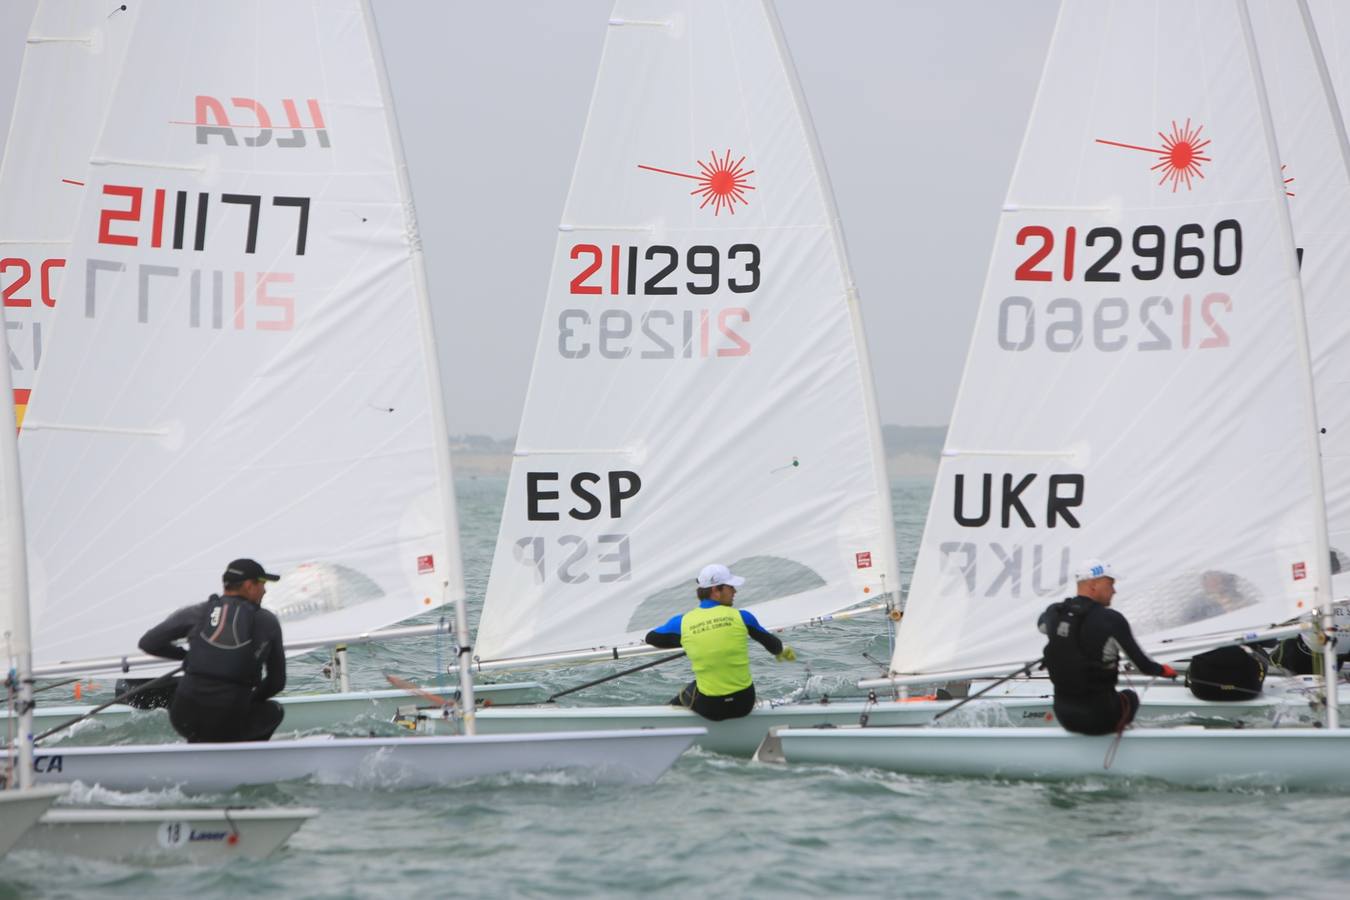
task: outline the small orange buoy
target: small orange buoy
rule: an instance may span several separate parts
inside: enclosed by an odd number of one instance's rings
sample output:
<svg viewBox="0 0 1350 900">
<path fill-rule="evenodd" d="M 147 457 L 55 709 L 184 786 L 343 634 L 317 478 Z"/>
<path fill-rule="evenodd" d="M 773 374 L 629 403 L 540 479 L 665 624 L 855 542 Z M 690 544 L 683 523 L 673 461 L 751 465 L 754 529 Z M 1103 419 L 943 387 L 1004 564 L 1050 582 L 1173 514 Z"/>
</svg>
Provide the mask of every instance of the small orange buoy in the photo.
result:
<svg viewBox="0 0 1350 900">
<path fill-rule="evenodd" d="M 82 684 L 77 681 L 74 686 L 73 693 L 74 699 L 78 701 L 78 700 L 82 699 Z"/>
</svg>

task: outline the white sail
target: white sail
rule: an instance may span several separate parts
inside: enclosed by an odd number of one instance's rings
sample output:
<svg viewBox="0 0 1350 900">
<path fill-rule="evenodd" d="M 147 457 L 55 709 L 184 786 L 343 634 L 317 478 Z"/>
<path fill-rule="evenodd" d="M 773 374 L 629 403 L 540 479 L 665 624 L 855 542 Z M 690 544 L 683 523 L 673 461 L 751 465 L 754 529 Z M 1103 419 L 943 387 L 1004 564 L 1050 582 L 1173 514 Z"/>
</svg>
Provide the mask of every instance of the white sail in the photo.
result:
<svg viewBox="0 0 1350 900">
<path fill-rule="evenodd" d="M 1250 627 L 1308 613 L 1325 587 L 1327 553 L 1297 268 L 1274 143 L 1265 124 L 1259 68 L 1248 51 L 1240 2 L 1067 2 L 1062 10 L 1002 219 L 892 666 L 900 674 L 1026 662 L 1041 655 L 1036 616 L 1049 602 L 1072 593 L 1072 563 L 1091 556 L 1109 559 L 1123 574 L 1116 603 L 1140 636 L 1153 640 Z"/>
<path fill-rule="evenodd" d="M 1297 72 L 1270 59 L 1266 52 L 1267 32 L 1280 36 L 1285 45 L 1308 39 L 1299 16 L 1285 4 L 1264 0 L 1252 4 L 1253 23 L 1261 42 L 1262 62 L 1289 181 L 1289 205 L 1299 249 L 1312 350 L 1326 487 L 1327 511 L 1333 570 L 1344 577 L 1337 579 L 1337 595 L 1343 597 L 1348 588 L 1344 576 L 1350 572 L 1350 353 L 1350 317 L 1345 316 L 1345 285 L 1350 282 L 1350 225 L 1344 212 L 1350 208 L 1350 195 L 1343 121 L 1350 93 L 1350 15 L 1343 5 L 1329 0 L 1312 0 L 1307 4 L 1316 23 L 1316 37 L 1329 74 L 1341 121 L 1335 121 L 1327 110 L 1317 71 L 1306 72 L 1306 55 L 1293 57 L 1301 65 Z"/>
<path fill-rule="evenodd" d="M 40 0 L 29 29 L 11 123 L 0 164 L 0 290 L 5 308 L 10 365 L 17 417 L 21 425 L 36 371 L 41 364 L 50 334 L 51 316 L 84 188 L 89 158 L 102 123 L 139 4 L 113 5 L 82 0 Z"/>
<path fill-rule="evenodd" d="M 50 342 L 20 441 L 26 484 L 38 664 L 128 653 L 148 625 L 217 588 L 225 561 L 253 555 L 284 576 L 266 599 L 292 639 L 359 633 L 415 614 L 463 594 L 436 366 L 418 260 L 419 241 L 365 12 L 359 2 L 256 2 L 147 4 L 137 24 L 92 163 Z"/>
<path fill-rule="evenodd" d="M 898 589 L 889 498 L 856 296 L 829 188 L 810 124 L 772 11 L 761 3 L 620 0 L 614 10 L 560 233 L 476 650 L 483 660 L 639 643 L 645 631 L 695 604 L 695 575 L 706 563 L 722 562 L 749 579 L 737 599 L 768 627 L 800 621 Z"/>
</svg>

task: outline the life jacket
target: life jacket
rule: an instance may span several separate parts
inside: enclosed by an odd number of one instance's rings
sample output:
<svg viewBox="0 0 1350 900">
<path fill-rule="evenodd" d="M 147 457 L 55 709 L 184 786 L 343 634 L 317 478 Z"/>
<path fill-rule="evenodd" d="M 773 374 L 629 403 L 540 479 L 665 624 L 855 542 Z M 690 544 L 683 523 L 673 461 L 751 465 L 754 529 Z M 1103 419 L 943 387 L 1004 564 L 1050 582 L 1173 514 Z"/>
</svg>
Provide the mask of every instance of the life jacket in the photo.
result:
<svg viewBox="0 0 1350 900">
<path fill-rule="evenodd" d="M 1088 598 L 1077 596 L 1049 606 L 1046 610 L 1042 622 L 1048 640 L 1044 651 L 1043 662 L 1056 689 L 1056 695 L 1085 695 L 1115 689 L 1117 674 L 1114 666 L 1109 666 L 1102 661 L 1100 647 L 1094 654 L 1082 644 L 1082 629 L 1089 617 L 1097 613 L 1100 605 Z"/>
<path fill-rule="evenodd" d="M 205 678 L 251 686 L 258 681 L 259 667 L 253 640 L 257 606 L 242 597 L 212 595 L 200 620 L 188 635 L 188 653 L 184 666 L 187 675 L 197 678 Z"/>
<path fill-rule="evenodd" d="M 699 692 L 707 696 L 725 696 L 752 686 L 748 647 L 748 629 L 739 611 L 732 607 L 720 605 L 709 607 L 700 607 L 684 614 L 681 619 L 681 645 L 689 658 Z"/>
</svg>

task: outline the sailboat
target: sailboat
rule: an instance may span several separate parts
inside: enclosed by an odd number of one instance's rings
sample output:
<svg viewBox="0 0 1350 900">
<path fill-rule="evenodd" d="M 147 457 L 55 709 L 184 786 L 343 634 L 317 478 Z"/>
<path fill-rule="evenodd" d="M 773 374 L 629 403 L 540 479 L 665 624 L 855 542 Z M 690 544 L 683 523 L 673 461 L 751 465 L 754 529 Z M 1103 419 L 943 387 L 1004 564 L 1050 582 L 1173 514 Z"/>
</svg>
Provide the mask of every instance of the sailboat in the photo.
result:
<svg viewBox="0 0 1350 900">
<path fill-rule="evenodd" d="M 42 254 L 43 247 L 18 246 L 6 239 L 10 232 L 8 226 L 22 206 L 12 194 L 23 186 L 4 176 L 5 165 L 0 164 L 0 255 L 0 285 L 4 290 L 4 318 L 11 321 L 21 340 L 9 340 L 11 357 L 31 362 L 40 356 L 45 319 L 39 319 L 45 309 L 42 291 L 57 264 L 48 262 L 44 254 L 38 266 L 38 280 L 33 281 L 32 258 Z M 32 788 L 30 778 L 15 781 L 9 790 L 0 791 L 0 854 L 8 851 L 66 789 L 62 787 Z M 7 670 L 18 673 L 18 661 L 27 649 L 26 606 L 23 621 L 17 620 L 12 587 L 12 572 L 6 571 L 5 602 L 0 602 L 0 635 L 4 636 L 4 656 Z M 28 396 L 26 377 L 29 369 L 21 360 L 19 369 L 13 370 L 15 406 L 21 409 Z M 33 148 L 32 155 L 38 155 L 37 148 L 55 143 L 29 132 L 21 143 L 12 136 L 10 143 Z M 41 233 L 42 218 L 50 209 L 45 204 L 31 207 L 35 212 L 34 233 Z M 37 101 L 36 95 L 21 92 L 15 115 L 17 121 L 25 121 L 25 96 Z M 24 285 L 15 285 L 21 276 L 25 284 L 37 286 L 36 296 L 24 292 Z M 81 98 L 71 98 L 71 108 L 79 107 Z M 11 145 L 3 158 L 8 160 L 15 151 Z M 7 546 L 14 536 L 6 532 L 3 537 Z M 8 400 L 0 400 L 0 409 L 8 404 Z M 0 448 L 6 440 L 0 434 Z M 25 633 L 22 639 L 18 632 L 21 627 Z"/>
<path fill-rule="evenodd" d="M 8 335 L 16 415 L 21 426 L 35 377 L 50 345 L 52 316 L 87 178 L 90 161 L 141 3 L 105 7 L 73 0 L 43 0 L 37 7 L 30 29 L 11 127 L 0 166 L 0 279 L 10 320 Z M 388 719 L 411 695 L 403 690 L 347 691 L 334 694 L 283 696 L 288 730 L 322 729 L 363 715 Z M 79 643 L 91 655 L 102 653 L 114 658 L 106 670 L 120 673 L 136 638 L 97 632 Z M 479 685 L 479 700 L 519 702 L 540 697 L 542 684 Z M 76 704 L 45 704 L 35 712 L 35 728 L 41 732 L 88 713 L 91 706 Z M 401 611 L 381 608 L 386 599 L 372 600 L 362 631 L 394 622 Z M 99 712 L 100 723 L 113 724 L 138 712 L 126 705 L 116 705 Z M 323 590 L 315 587 L 316 569 L 307 571 L 310 581 L 291 592 L 306 599 Z M 367 635 L 340 635 L 349 646 L 368 639 Z M 427 689 L 454 698 L 454 685 Z M 86 666 L 76 666 L 73 672 L 88 673 Z M 424 634 L 435 626 L 411 629 Z M 39 674 L 51 674 L 39 663 Z M 386 629 L 374 633 L 385 639 Z"/>
<path fill-rule="evenodd" d="M 889 489 L 859 303 L 830 186 L 792 63 L 771 3 L 618 0 L 610 17 L 601 63 L 559 233 L 535 357 L 475 649 L 475 668 L 538 666 L 648 654 L 645 632 L 696 604 L 694 576 L 707 563 L 719 560 L 749 579 L 736 598 L 770 630 L 830 618 L 860 604 L 894 604 L 899 588 Z M 749 757 L 772 725 L 907 721 L 918 714 L 903 704 L 858 702 L 760 706 L 745 719 L 711 723 L 678 706 L 491 708 L 475 717 L 482 732 L 700 724 L 709 729 L 700 746 Z"/>
<path fill-rule="evenodd" d="M 1112 559 L 1124 572 L 1117 606 L 1149 647 L 1224 641 L 1224 634 L 1302 618 L 1330 627 L 1329 551 L 1310 357 L 1298 265 L 1276 137 L 1247 4 L 1089 3 L 1065 0 L 1003 216 L 892 667 L 896 680 L 1015 668 L 1041 655 L 1036 615 L 1064 589 L 1071 561 L 1094 555 Z M 1350 784 L 1342 764 L 1350 734 L 1337 728 L 1334 674 L 1326 679 L 1328 729 L 1187 730 L 1131 728 L 1120 737 L 1090 738 L 1053 729 L 783 729 L 762 750 L 797 761 L 849 762 L 921 773 L 1012 775 L 1016 777 L 1149 776 L 1186 783 L 1270 782 L 1294 786 Z M 1314 31 L 1306 27 L 1303 52 L 1321 61 Z M 1335 111 L 1329 95 L 1321 89 L 1312 101 Z"/>
<path fill-rule="evenodd" d="M 0 428 L 0 608 L 0 646 L 6 670 L 13 675 L 11 706 L 17 708 L 11 742 L 6 741 L 6 789 L 0 791 L 0 854 L 14 848 L 102 858 L 149 857 L 200 862 L 263 857 L 274 851 L 318 811 L 307 808 L 241 809 L 204 808 L 192 809 L 48 808 L 67 791 L 65 786 L 34 786 L 32 658 L 24 520 L 15 429 Z M 51 1 L 39 7 L 34 24 L 36 50 L 24 75 L 32 79 L 105 63 L 114 67 L 132 12 L 106 26 L 107 11 L 99 10 L 99 20 L 92 19 L 90 5 Z M 40 302 L 49 296 L 48 275 L 61 264 L 59 240 L 39 238 L 25 246 L 7 242 L 4 268 L 20 269 L 20 278 L 3 282 L 5 302 L 0 308 L 0 333 L 31 335 L 35 362 L 40 353 L 43 303 L 33 304 L 20 295 L 30 271 L 39 272 Z M 0 419 L 15 414 L 20 423 L 28 389 L 13 387 L 10 364 L 0 368 Z M 32 233 L 52 237 L 71 204 L 53 196 L 53 208 L 37 207 Z M 62 122 L 59 116 L 35 122 L 27 138 L 40 144 L 63 133 L 62 125 L 71 125 L 76 140 L 82 121 Z M 0 197 L 7 212 L 21 187 L 18 179 L 0 176 Z M 15 119 L 24 124 L 34 112 L 23 105 L 35 99 L 35 91 L 24 92 Z M 7 313 L 12 307 L 29 314 L 11 332 Z M 88 93 L 69 96 L 70 109 L 83 112 Z M 19 162 L 34 155 L 32 150 L 19 150 Z M 8 234 L 12 222 L 6 221 L 2 229 Z"/>
<path fill-rule="evenodd" d="M 140 11 L 90 166 L 63 289 L 74 300 L 56 306 L 54 332 L 25 418 L 22 439 L 38 666 L 79 668 L 125 649 L 171 609 L 206 594 L 219 578 L 220 562 L 248 548 L 280 569 L 283 587 L 269 598 L 292 642 L 360 634 L 372 626 L 455 602 L 461 622 L 463 591 L 447 436 L 419 237 L 371 12 L 365 2 L 148 5 Z M 97 782 L 115 789 L 175 784 L 193 792 L 302 777 L 416 787 L 516 771 L 576 769 L 600 780 L 651 782 L 702 732 L 698 728 L 511 736 L 473 735 L 471 685 L 461 664 L 467 735 L 462 737 L 318 738 L 255 743 L 58 748 L 35 757 L 38 780 Z M 163 79 L 166 65 L 183 77 Z"/>
</svg>

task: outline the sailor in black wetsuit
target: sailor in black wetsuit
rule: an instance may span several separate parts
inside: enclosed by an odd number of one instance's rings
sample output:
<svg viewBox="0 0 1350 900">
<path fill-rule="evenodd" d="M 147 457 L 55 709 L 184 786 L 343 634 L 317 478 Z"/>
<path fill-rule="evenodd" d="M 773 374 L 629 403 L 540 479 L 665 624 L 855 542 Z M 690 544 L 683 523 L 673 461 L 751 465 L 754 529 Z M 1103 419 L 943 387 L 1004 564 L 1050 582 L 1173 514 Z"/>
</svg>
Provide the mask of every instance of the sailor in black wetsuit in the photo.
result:
<svg viewBox="0 0 1350 900">
<path fill-rule="evenodd" d="M 285 711 L 271 698 L 285 688 L 286 676 L 282 631 L 276 615 L 260 607 L 268 581 L 280 580 L 252 559 L 231 561 L 224 574 L 222 595 L 212 595 L 206 602 L 181 609 L 143 635 L 139 649 L 154 656 L 184 660 L 184 673 L 170 706 L 170 720 L 176 731 L 190 742 L 226 742 L 268 740 L 281 722 Z M 174 642 L 184 638 L 189 642 L 186 650 Z"/>
<path fill-rule="evenodd" d="M 1116 574 L 1109 564 L 1087 559 L 1075 572 L 1078 595 L 1048 607 L 1038 621 L 1039 630 L 1048 636 L 1043 662 L 1055 687 L 1053 711 L 1064 729 L 1093 736 L 1120 731 L 1134 719 L 1140 702 L 1133 690 L 1116 691 L 1118 664 L 1122 651 L 1138 670 L 1148 675 L 1175 678 L 1177 673 L 1170 665 L 1160 665 L 1142 653 L 1123 614 L 1109 608 L 1115 592 Z"/>
</svg>

